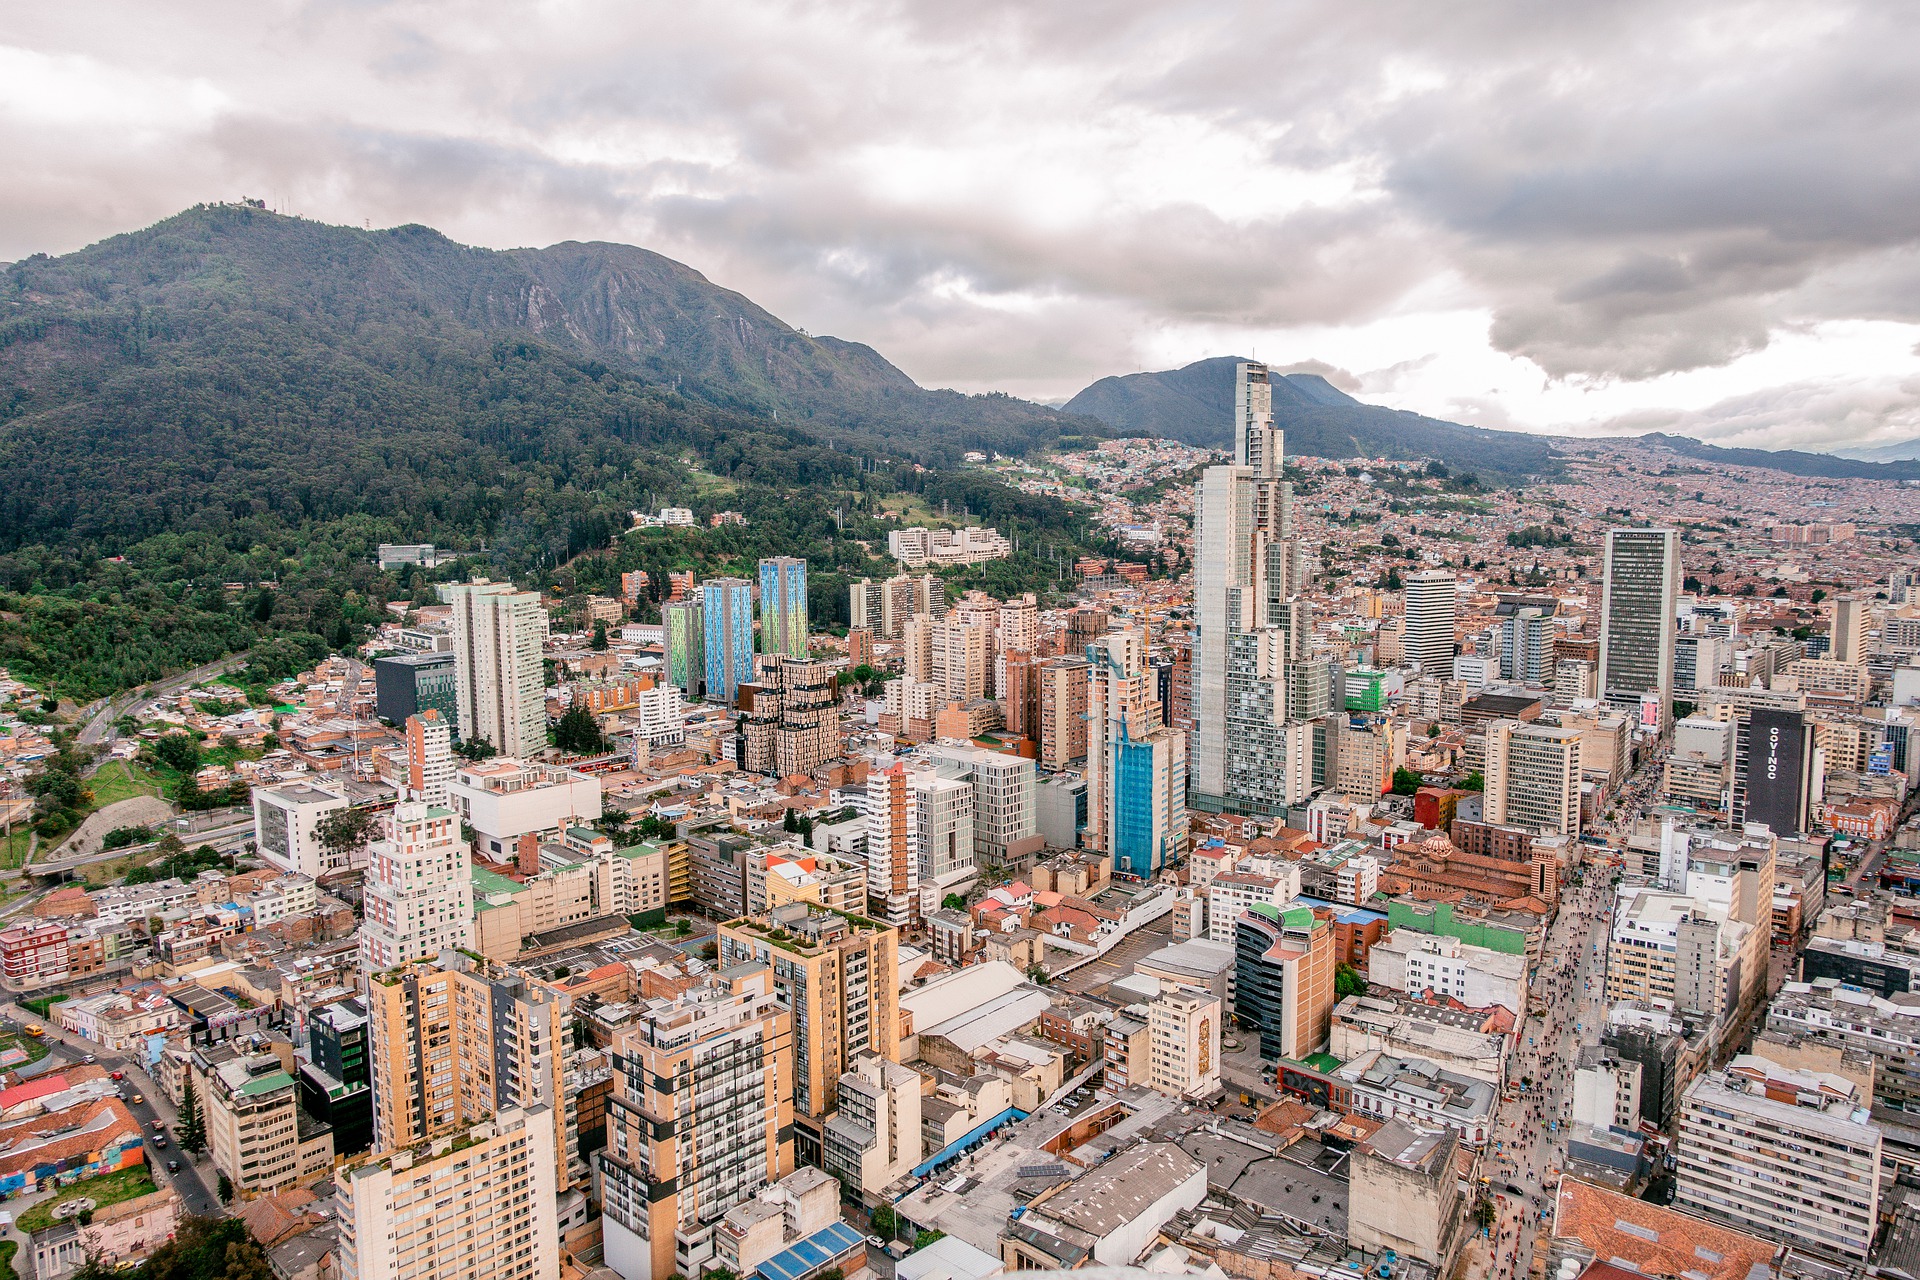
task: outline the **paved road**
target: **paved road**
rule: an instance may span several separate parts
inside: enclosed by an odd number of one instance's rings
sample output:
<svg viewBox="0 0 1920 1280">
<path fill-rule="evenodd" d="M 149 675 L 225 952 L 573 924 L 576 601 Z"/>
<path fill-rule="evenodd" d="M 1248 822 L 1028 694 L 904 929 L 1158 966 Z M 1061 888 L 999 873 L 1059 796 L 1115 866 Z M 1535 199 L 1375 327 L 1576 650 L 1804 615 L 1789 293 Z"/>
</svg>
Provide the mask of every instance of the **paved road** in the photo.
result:
<svg viewBox="0 0 1920 1280">
<path fill-rule="evenodd" d="M 225 674 L 245 664 L 248 654 L 243 652 L 161 681 L 141 686 L 108 699 L 82 728 L 77 741 L 84 745 L 97 745 L 111 740 L 114 735 L 113 722 L 139 702 L 177 692 L 215 676 Z"/>
<path fill-rule="evenodd" d="M 207 1185 L 217 1179 L 210 1162 L 204 1155 L 198 1162 L 190 1160 L 170 1142 L 177 1127 L 177 1114 L 154 1080 L 131 1058 L 125 1055 L 100 1051 L 96 1046 L 64 1032 L 28 1009 L 10 1005 L 0 1010 L 0 1017 L 19 1025 L 39 1023 L 64 1065 L 79 1062 L 88 1054 L 95 1054 L 98 1064 L 110 1071 L 123 1071 L 127 1077 L 121 1091 L 125 1103 L 151 1141 L 155 1121 L 164 1122 L 170 1145 L 164 1150 L 148 1147 L 147 1155 L 154 1180 L 170 1184 L 188 1213 L 215 1217 L 224 1212 Z M 170 1159 L 181 1163 L 179 1173 L 169 1173 L 166 1166 Z M 136 1094 L 143 1099 L 138 1103 L 131 1101 Z"/>
<path fill-rule="evenodd" d="M 29 869 L 34 875 L 50 875 L 71 870 L 87 864 L 118 859 L 152 850 L 158 842 L 149 843 L 110 850 L 103 850 L 87 855 L 33 863 Z M 182 838 L 192 848 L 210 845 L 223 852 L 253 837 L 253 820 L 249 817 L 207 831 L 185 833 Z"/>
</svg>

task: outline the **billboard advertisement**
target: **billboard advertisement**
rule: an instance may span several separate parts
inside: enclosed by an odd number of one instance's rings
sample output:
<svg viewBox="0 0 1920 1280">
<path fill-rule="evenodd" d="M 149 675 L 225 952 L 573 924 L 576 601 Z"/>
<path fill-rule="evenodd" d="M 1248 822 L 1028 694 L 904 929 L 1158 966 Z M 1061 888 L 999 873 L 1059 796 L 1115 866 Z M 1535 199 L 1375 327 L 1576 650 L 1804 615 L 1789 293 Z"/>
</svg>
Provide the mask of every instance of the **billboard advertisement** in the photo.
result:
<svg viewBox="0 0 1920 1280">
<path fill-rule="evenodd" d="M 1801 712 L 1756 708 L 1751 714 L 1748 740 L 1746 790 L 1746 821 L 1764 823 L 1777 837 L 1803 832 L 1808 733 Z"/>
</svg>

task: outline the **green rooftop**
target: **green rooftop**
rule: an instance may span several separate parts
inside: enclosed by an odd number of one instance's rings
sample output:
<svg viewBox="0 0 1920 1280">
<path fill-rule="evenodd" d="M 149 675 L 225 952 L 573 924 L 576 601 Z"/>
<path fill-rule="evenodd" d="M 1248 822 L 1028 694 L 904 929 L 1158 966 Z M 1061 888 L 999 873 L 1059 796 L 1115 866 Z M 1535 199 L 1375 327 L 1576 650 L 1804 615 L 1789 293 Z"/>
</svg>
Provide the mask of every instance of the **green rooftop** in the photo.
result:
<svg viewBox="0 0 1920 1280">
<path fill-rule="evenodd" d="M 470 876 L 474 892 L 476 897 L 499 893 L 514 895 L 524 891 L 525 885 L 482 867 L 476 863 L 470 863 Z"/>
<path fill-rule="evenodd" d="M 239 1092 L 244 1096 L 255 1096 L 294 1086 L 295 1081 L 284 1071 L 275 1071 L 261 1075 L 250 1077 L 240 1088 Z"/>
</svg>

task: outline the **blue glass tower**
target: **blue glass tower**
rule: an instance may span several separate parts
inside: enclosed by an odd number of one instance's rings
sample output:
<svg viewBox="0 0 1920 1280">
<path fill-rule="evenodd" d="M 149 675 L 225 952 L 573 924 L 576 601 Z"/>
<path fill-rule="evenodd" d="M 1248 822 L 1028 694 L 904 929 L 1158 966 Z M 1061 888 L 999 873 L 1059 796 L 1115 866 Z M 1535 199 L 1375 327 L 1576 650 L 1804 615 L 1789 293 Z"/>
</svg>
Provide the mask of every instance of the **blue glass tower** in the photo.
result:
<svg viewBox="0 0 1920 1280">
<path fill-rule="evenodd" d="M 738 686 L 753 680 L 753 622 L 752 583 L 746 579 L 718 578 L 701 583 L 704 628 L 705 696 L 710 701 L 733 704 L 736 700 Z"/>
</svg>

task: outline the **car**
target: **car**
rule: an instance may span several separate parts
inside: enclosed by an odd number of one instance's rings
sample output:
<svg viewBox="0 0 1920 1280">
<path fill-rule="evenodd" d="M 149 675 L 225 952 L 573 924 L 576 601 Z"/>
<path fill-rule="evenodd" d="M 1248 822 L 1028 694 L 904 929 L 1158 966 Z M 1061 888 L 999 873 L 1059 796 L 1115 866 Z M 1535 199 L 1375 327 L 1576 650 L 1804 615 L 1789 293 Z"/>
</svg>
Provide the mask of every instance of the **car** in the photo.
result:
<svg viewBox="0 0 1920 1280">
<path fill-rule="evenodd" d="M 126 1075 L 121 1071 L 114 1071 L 110 1073 L 110 1078 L 116 1082 L 124 1081 Z"/>
<path fill-rule="evenodd" d="M 128 1101 L 136 1105 L 144 1104 L 144 1096 L 138 1093 L 133 1093 Z"/>
<path fill-rule="evenodd" d="M 1517 1185 L 1509 1182 L 1505 1184 L 1505 1189 L 1507 1193 L 1517 1196 L 1524 1196 L 1526 1193 Z"/>
<path fill-rule="evenodd" d="M 869 1235 L 864 1239 L 867 1245 L 877 1248 L 884 1248 L 885 1243 L 882 1238 L 877 1235 Z"/>
<path fill-rule="evenodd" d="M 169 1173 L 178 1174 L 181 1168 L 180 1163 L 176 1160 L 167 1160 L 167 1169 Z"/>
<path fill-rule="evenodd" d="M 156 1135 L 153 1140 L 153 1145 L 158 1149 L 165 1149 L 168 1145 L 168 1139 L 163 1135 Z"/>
<path fill-rule="evenodd" d="M 92 1054 L 87 1054 L 82 1059 L 83 1064 L 93 1064 L 97 1062 L 96 1056 Z"/>
</svg>

